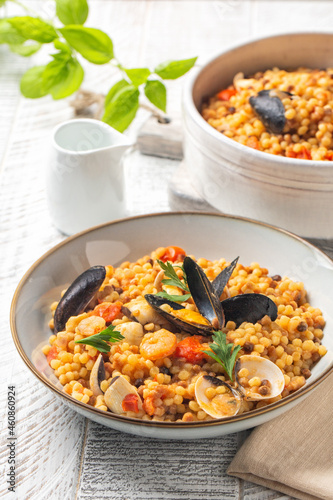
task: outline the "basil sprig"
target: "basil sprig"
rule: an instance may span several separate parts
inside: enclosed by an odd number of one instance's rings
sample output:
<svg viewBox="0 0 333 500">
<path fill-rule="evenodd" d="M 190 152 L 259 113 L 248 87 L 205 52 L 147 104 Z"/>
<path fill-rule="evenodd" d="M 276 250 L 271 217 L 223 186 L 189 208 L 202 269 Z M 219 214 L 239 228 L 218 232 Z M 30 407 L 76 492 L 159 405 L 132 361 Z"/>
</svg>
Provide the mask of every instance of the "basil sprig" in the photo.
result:
<svg viewBox="0 0 333 500">
<path fill-rule="evenodd" d="M 53 44 L 57 52 L 50 56 L 54 59 L 47 64 L 32 67 L 23 75 L 20 86 L 21 93 L 28 98 L 39 98 L 49 94 L 55 99 L 61 99 L 70 96 L 80 88 L 84 77 L 84 71 L 81 65 L 80 56 L 96 65 L 111 63 L 122 73 L 122 79 L 112 86 L 106 96 L 102 120 L 121 132 L 127 128 L 135 117 L 139 107 L 139 99 L 142 90 L 148 100 L 159 109 L 166 113 L 167 93 L 163 80 L 173 80 L 182 76 L 193 67 L 197 58 L 161 62 L 153 69 L 145 68 L 125 68 L 114 55 L 113 42 L 109 36 L 101 30 L 84 26 L 89 12 L 87 0 L 55 0 L 56 15 L 59 21 L 54 26 L 51 21 L 42 19 L 36 15 L 26 15 L 0 19 L 0 44 L 8 44 L 11 51 L 26 57 L 33 55 L 45 44 Z M 21 1 L 20 5 L 29 13 L 29 8 Z M 6 0 L 0 0 L 0 8 L 4 5 Z M 60 21 L 63 25 L 58 27 Z"/>
</svg>

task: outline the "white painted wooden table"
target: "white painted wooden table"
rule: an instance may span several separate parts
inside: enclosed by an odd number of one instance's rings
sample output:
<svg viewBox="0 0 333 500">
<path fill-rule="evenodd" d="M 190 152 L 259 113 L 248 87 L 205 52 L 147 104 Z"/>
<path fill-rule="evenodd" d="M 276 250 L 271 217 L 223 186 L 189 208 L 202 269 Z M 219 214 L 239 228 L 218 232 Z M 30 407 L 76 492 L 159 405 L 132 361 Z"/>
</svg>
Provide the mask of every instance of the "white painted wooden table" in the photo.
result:
<svg viewBox="0 0 333 500">
<path fill-rule="evenodd" d="M 258 500 L 289 499 L 284 495 L 227 476 L 225 471 L 245 435 L 236 434 L 212 440 L 190 442 L 158 441 L 122 434 L 84 419 L 55 399 L 53 395 L 32 376 L 19 357 L 11 340 L 8 317 L 11 298 L 18 281 L 31 264 L 46 251 L 64 238 L 52 225 L 47 209 L 44 186 L 44 175 L 51 129 L 73 115 L 67 101 L 53 101 L 48 98 L 35 101 L 24 100 L 19 94 L 18 85 L 20 77 L 31 62 L 8 52 L 4 46 L 0 46 L 0 281 L 0 314 L 1 431 L 0 468 L 1 472 L 0 497 L 23 500 L 66 499 L 158 500 L 163 499 L 213 500 L 234 499 Z M 178 59 L 199 55 L 199 65 L 227 46 L 259 36 L 297 30 L 331 30 L 333 23 L 333 9 L 330 1 L 227 0 L 207 1 L 90 0 L 90 13 L 87 25 L 102 28 L 112 36 L 118 57 L 129 67 L 141 65 L 153 66 L 166 59 Z M 128 214 L 137 214 L 169 210 L 167 185 L 178 165 L 176 161 L 144 156 L 135 150 L 126 160 Z M 7 492 L 8 457 L 6 415 L 7 385 L 15 385 L 17 397 L 17 481 L 15 494 Z M 87 65 L 84 88 L 105 92 L 116 76 L 112 67 Z M 181 80 L 169 84 L 169 116 L 180 116 Z M 30 2 L 36 10 L 52 11 L 53 2 L 40 1 Z M 136 124 L 129 133 L 135 138 L 139 125 L 149 116 L 142 111 Z M 35 56 L 34 65 L 44 58 L 42 54 Z"/>
</svg>

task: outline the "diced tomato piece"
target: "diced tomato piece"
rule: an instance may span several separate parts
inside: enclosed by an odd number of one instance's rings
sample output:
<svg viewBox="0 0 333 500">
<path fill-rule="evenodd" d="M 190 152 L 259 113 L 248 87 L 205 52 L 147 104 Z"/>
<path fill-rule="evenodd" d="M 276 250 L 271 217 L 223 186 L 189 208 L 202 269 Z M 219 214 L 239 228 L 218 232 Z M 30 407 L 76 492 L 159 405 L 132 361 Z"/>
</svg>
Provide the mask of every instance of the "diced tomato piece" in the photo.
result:
<svg viewBox="0 0 333 500">
<path fill-rule="evenodd" d="M 248 146 L 254 149 L 260 150 L 258 138 L 255 136 L 249 136 L 246 143 L 247 145 Z"/>
<path fill-rule="evenodd" d="M 59 352 L 60 352 L 60 348 L 58 346 L 54 345 L 53 345 L 50 350 L 46 357 L 47 359 L 48 365 L 54 359 L 56 359 Z"/>
<path fill-rule="evenodd" d="M 165 250 L 164 254 L 159 258 L 164 262 L 170 261 L 173 262 L 178 261 L 181 256 L 185 256 L 186 252 L 181 248 L 176 246 L 168 246 Z"/>
<path fill-rule="evenodd" d="M 292 150 L 287 150 L 286 152 L 286 156 L 291 158 L 306 159 L 311 160 L 312 158 L 311 153 L 307 148 L 303 146 L 301 150 L 302 151 L 296 152 Z"/>
<path fill-rule="evenodd" d="M 297 154 L 297 158 L 302 159 L 311 159 L 312 157 L 310 151 L 305 147 L 303 147 L 301 151 L 298 153 Z"/>
<path fill-rule="evenodd" d="M 218 99 L 224 101 L 229 101 L 232 96 L 237 94 L 237 90 L 235 89 L 222 89 L 217 95 Z"/>
<path fill-rule="evenodd" d="M 106 322 L 106 323 L 110 323 L 120 315 L 120 313 L 122 306 L 122 302 L 118 301 L 114 303 L 107 302 L 103 302 L 95 307 L 93 311 L 91 311 L 90 315 L 93 315 L 102 317 Z"/>
<path fill-rule="evenodd" d="M 174 353 L 174 356 L 179 357 L 183 357 L 189 362 L 193 364 L 200 364 L 204 360 L 206 356 L 203 351 L 206 347 L 202 345 L 200 341 L 203 337 L 195 335 L 186 338 L 179 342 Z"/>
<path fill-rule="evenodd" d="M 139 400 L 139 396 L 135 394 L 127 394 L 123 400 L 122 403 L 122 407 L 123 411 L 128 411 L 139 412 L 139 406 L 138 404 Z"/>
<path fill-rule="evenodd" d="M 327 152 L 325 159 L 326 160 L 332 161 L 333 159 L 333 152 Z"/>
</svg>

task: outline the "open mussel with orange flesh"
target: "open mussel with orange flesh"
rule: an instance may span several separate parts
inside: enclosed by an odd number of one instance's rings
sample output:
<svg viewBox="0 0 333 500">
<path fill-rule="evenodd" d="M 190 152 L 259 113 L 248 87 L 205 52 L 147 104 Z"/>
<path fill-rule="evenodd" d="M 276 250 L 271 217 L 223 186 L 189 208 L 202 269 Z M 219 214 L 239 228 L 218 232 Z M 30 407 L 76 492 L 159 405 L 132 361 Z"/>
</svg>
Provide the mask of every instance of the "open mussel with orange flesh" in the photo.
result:
<svg viewBox="0 0 333 500">
<path fill-rule="evenodd" d="M 186 274 L 187 284 L 195 304 L 199 312 L 187 309 L 180 304 L 156 295 L 148 294 L 144 296 L 147 302 L 162 316 L 181 330 L 193 335 L 201 334 L 206 335 L 211 335 L 213 331 L 221 329 L 224 325 L 224 316 L 223 311 L 219 297 L 214 291 L 212 284 L 209 280 L 200 266 L 190 257 L 186 256 L 183 262 L 183 267 Z"/>
<path fill-rule="evenodd" d="M 291 93 L 275 89 L 268 90 L 262 90 L 255 96 L 251 96 L 249 100 L 251 106 L 265 126 L 267 130 L 275 134 L 281 134 L 286 124 L 285 109 L 281 99 L 292 96 Z"/>
<path fill-rule="evenodd" d="M 106 270 L 104 266 L 93 266 L 78 276 L 66 291 L 59 302 L 54 315 L 54 333 L 65 330 L 66 323 L 71 316 L 75 316 L 83 312 L 100 288 L 106 276 Z"/>
<path fill-rule="evenodd" d="M 188 286 L 194 302 L 200 314 L 208 320 L 214 330 L 220 330 L 224 325 L 224 315 L 219 296 L 215 291 L 212 282 L 210 282 L 203 270 L 194 260 L 186 256 L 183 262 L 183 267 L 186 274 Z"/>
<path fill-rule="evenodd" d="M 267 315 L 274 321 L 277 316 L 277 308 L 274 302 L 265 295 L 255 293 L 240 295 L 221 301 L 219 299 L 237 263 L 238 257 L 216 277 L 211 283 L 201 268 L 192 258 L 186 256 L 183 263 L 184 270 L 186 274 L 188 287 L 194 302 L 199 312 L 186 309 L 183 305 L 153 294 L 146 294 L 145 298 L 151 307 L 167 320 L 181 330 L 193 335 L 211 335 L 213 331 L 221 330 L 228 321 L 234 321 L 238 327 L 243 321 L 255 323 Z"/>
<path fill-rule="evenodd" d="M 145 298 L 149 305 L 165 319 L 176 326 L 181 331 L 183 331 L 192 335 L 212 335 L 213 328 L 209 321 L 199 313 L 186 308 L 180 304 L 159 296 L 151 294 L 146 294 Z"/>
</svg>

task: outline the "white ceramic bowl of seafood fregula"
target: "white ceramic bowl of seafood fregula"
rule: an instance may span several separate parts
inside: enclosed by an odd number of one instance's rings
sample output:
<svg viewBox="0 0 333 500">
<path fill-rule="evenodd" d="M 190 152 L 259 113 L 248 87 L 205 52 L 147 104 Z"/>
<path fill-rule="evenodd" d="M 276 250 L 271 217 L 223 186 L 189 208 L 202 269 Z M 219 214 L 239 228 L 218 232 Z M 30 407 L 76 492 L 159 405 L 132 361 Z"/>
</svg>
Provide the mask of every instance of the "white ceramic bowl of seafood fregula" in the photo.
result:
<svg viewBox="0 0 333 500">
<path fill-rule="evenodd" d="M 319 250 L 303 240 L 276 228 L 246 219 L 213 214 L 183 213 L 166 213 L 130 218 L 98 226 L 67 239 L 42 256 L 28 271 L 19 284 L 12 302 L 11 325 L 15 345 L 28 368 L 35 376 L 65 404 L 86 417 L 117 430 L 143 436 L 168 439 L 192 439 L 207 438 L 240 431 L 266 422 L 292 408 L 314 390 L 333 370 L 333 262 Z M 171 245 L 180 245 L 188 254 L 213 259 L 225 258 L 230 261 L 239 255 L 241 263 L 245 265 L 255 262 L 268 269 L 270 275 L 279 274 L 288 276 L 297 281 L 303 281 L 312 305 L 321 309 L 326 322 L 323 343 L 328 351 L 312 369 L 312 373 L 302 388 L 279 401 L 265 407 L 231 417 L 200 422 L 167 422 L 139 420 L 100 410 L 82 403 L 64 392 L 59 381 L 48 364 L 42 348 L 48 341 L 51 331 L 48 325 L 51 315 L 50 305 L 59 298 L 60 292 L 85 270 L 94 265 L 118 265 L 124 261 L 134 261 L 158 247 Z"/>
<path fill-rule="evenodd" d="M 227 51 L 210 61 L 190 78 L 184 90 L 183 101 L 183 113 L 185 133 L 184 149 L 186 163 L 196 190 L 213 206 L 224 213 L 249 217 L 278 226 L 305 237 L 320 238 L 333 238 L 333 162 L 296 159 L 273 155 L 247 147 L 227 137 L 216 130 L 205 121 L 200 114 L 202 102 L 220 90 L 229 86 L 237 73 L 242 72 L 247 75 L 275 67 L 283 69 L 295 69 L 299 67 L 317 68 L 324 69 L 333 66 L 333 33 L 301 33 L 275 36 L 254 41 Z"/>
</svg>

